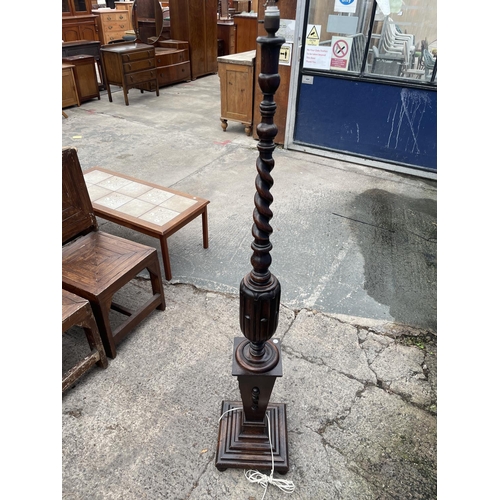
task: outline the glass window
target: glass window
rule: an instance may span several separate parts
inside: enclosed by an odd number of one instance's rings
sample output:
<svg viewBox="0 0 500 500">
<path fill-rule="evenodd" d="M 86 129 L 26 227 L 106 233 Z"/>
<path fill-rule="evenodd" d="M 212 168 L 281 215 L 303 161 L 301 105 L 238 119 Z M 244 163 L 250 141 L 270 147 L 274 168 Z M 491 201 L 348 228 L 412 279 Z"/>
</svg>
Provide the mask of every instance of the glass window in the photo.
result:
<svg viewBox="0 0 500 500">
<path fill-rule="evenodd" d="M 74 0 L 75 10 L 77 12 L 86 12 L 87 10 L 86 1 L 84 0 Z"/>
<path fill-rule="evenodd" d="M 303 68 L 308 69 L 385 79 L 410 80 L 414 83 L 437 83 L 437 0 L 309 0 L 307 21 L 305 25 Z"/>
</svg>

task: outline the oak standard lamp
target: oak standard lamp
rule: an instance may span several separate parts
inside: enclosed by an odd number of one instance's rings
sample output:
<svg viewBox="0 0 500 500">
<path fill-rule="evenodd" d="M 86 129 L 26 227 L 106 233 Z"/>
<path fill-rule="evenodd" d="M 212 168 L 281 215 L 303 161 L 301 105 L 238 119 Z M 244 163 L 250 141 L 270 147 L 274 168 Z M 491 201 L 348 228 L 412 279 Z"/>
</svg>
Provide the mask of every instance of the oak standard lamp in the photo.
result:
<svg viewBox="0 0 500 500">
<path fill-rule="evenodd" d="M 252 232 L 253 238 L 251 263 L 253 268 L 242 280 L 240 286 L 240 327 L 245 337 L 234 338 L 232 374 L 238 378 L 241 401 L 223 401 L 222 406 L 216 460 L 216 467 L 220 470 L 231 468 L 274 469 L 282 474 L 289 470 L 286 419 L 286 405 L 282 403 L 270 403 L 270 398 L 276 378 L 282 376 L 281 346 L 278 339 L 270 340 L 277 328 L 278 323 L 281 289 L 279 281 L 269 270 L 272 261 L 270 253 L 272 246 L 269 239 L 272 232 L 270 221 L 273 215 L 270 206 L 273 200 L 270 190 L 273 184 L 271 172 L 274 167 L 273 152 L 275 148 L 274 139 L 278 130 L 273 120 L 276 109 L 274 95 L 280 84 L 279 67 L 280 48 L 286 39 L 275 35 L 280 26 L 280 13 L 273 0 L 268 0 L 263 23 L 268 36 L 256 38 L 261 47 L 261 72 L 258 78 L 260 88 L 263 94 L 263 100 L 260 105 L 261 122 L 257 127 L 259 156 L 256 163 L 257 169 L 255 203 Z M 272 457 L 269 438 L 272 444 Z"/>
</svg>

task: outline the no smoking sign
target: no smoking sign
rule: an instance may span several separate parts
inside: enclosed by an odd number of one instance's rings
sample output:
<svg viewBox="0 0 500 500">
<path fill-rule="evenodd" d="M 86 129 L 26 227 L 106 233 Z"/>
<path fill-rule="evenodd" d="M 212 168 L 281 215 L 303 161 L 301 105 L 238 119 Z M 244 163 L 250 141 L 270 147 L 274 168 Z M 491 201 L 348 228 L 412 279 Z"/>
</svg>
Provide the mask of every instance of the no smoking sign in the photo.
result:
<svg viewBox="0 0 500 500">
<path fill-rule="evenodd" d="M 352 40 L 350 38 L 332 37 L 332 52 L 331 61 L 330 65 L 331 69 L 346 70 L 348 69 L 348 65 Z"/>
</svg>

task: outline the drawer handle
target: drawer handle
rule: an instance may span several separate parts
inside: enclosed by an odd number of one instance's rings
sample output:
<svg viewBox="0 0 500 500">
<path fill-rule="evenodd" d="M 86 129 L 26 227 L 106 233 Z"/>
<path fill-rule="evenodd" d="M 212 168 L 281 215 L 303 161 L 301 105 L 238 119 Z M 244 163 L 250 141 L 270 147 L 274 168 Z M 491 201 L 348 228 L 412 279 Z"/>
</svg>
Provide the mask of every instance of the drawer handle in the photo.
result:
<svg viewBox="0 0 500 500">
<path fill-rule="evenodd" d="M 119 18 L 121 20 L 124 18 L 123 15 L 120 15 Z"/>
<path fill-rule="evenodd" d="M 120 25 L 120 28 L 124 29 L 125 25 L 121 24 L 123 25 Z"/>
<path fill-rule="evenodd" d="M 107 18 L 108 22 L 109 21 L 113 18 L 112 17 L 108 15 Z"/>
</svg>

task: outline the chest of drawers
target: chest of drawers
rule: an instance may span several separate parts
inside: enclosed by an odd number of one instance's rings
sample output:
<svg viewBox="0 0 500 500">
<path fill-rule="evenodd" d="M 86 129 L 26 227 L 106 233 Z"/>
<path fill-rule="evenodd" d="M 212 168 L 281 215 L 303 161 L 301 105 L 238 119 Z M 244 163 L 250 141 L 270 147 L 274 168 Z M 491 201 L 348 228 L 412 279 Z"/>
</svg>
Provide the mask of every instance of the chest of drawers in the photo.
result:
<svg viewBox="0 0 500 500">
<path fill-rule="evenodd" d="M 126 31 L 130 29 L 131 23 L 129 12 L 126 10 L 104 9 L 99 9 L 92 12 L 98 16 L 97 20 L 100 42 L 104 45 L 117 40 L 121 40 L 125 34 Z"/>
<path fill-rule="evenodd" d="M 167 85 L 178 82 L 191 80 L 191 70 L 190 66 L 189 53 L 188 49 L 162 48 L 158 46 L 155 50 L 155 54 L 157 71 L 158 85 L 161 86 Z"/>
<path fill-rule="evenodd" d="M 141 90 L 156 91 L 156 95 L 159 96 L 159 89 L 157 79 L 157 72 L 155 60 L 155 49 L 153 46 L 141 43 L 120 43 L 103 46 L 101 48 L 101 56 L 107 84 L 109 101 L 112 102 L 110 85 L 116 85 L 122 87 L 126 105 L 129 105 L 128 96 L 128 90 L 131 88 L 136 88 Z"/>
</svg>

